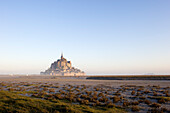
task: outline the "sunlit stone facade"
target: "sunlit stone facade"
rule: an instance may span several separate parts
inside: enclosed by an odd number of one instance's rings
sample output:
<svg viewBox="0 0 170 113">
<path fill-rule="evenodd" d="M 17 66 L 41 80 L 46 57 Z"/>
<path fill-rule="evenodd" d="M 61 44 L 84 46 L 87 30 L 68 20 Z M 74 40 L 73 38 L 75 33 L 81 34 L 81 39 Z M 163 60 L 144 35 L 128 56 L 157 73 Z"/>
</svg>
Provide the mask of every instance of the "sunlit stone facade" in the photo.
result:
<svg viewBox="0 0 170 113">
<path fill-rule="evenodd" d="M 61 59 L 59 59 L 50 65 L 52 66 L 44 72 L 39 73 L 42 75 L 51 75 L 66 76 L 80 76 L 85 75 L 85 73 L 79 69 L 72 67 L 71 61 L 67 61 L 63 56 L 63 54 L 61 55 Z"/>
</svg>

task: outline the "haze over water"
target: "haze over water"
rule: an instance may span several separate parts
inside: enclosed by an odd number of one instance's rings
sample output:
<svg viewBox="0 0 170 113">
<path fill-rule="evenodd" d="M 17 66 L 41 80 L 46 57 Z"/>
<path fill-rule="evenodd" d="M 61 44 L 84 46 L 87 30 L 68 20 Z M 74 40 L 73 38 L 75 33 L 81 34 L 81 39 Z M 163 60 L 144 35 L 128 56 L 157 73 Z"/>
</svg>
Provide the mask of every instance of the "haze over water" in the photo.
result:
<svg viewBox="0 0 170 113">
<path fill-rule="evenodd" d="M 38 74 L 48 68 L 52 62 L 56 61 L 60 56 L 61 52 L 64 52 L 64 57 L 71 61 L 72 61 L 73 66 L 77 67 L 89 74 L 144 74 L 148 73 L 161 74 L 170 74 L 170 51 L 169 53 L 170 47 L 169 45 L 170 41 L 170 1 L 166 0 L 162 1 L 158 0 L 149 0 L 151 1 L 144 0 L 140 1 L 132 0 L 127 1 L 99 0 L 87 0 L 83 1 L 77 0 L 53 0 L 49 1 L 43 0 L 31 0 L 27 1 L 19 0 L 15 1 L 9 0 L 7 1 L 0 1 L 0 49 L 1 53 L 0 58 L 0 74 Z"/>
</svg>

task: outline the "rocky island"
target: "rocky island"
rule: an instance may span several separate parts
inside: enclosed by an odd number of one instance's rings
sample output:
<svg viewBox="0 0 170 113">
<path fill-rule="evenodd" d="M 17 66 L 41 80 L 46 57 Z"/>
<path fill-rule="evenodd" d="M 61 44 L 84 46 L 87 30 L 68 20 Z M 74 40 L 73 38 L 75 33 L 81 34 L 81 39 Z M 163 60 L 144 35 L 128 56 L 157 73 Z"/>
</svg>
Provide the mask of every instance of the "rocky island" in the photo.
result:
<svg viewBox="0 0 170 113">
<path fill-rule="evenodd" d="M 72 67 L 71 61 L 67 61 L 63 56 L 63 54 L 61 54 L 61 59 L 59 59 L 50 65 L 52 66 L 44 72 L 39 73 L 42 75 L 49 75 L 64 76 L 81 76 L 85 75 L 85 73 L 79 69 Z"/>
</svg>

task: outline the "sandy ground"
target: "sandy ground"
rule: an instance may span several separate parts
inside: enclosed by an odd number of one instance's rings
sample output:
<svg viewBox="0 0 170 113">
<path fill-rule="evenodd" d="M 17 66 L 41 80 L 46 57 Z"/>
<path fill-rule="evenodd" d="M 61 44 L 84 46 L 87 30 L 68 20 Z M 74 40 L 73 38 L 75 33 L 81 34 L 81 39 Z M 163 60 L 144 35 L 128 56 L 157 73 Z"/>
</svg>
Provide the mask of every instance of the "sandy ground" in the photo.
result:
<svg viewBox="0 0 170 113">
<path fill-rule="evenodd" d="M 45 82 L 54 83 L 58 83 L 62 85 L 64 84 L 79 85 L 84 85 L 82 84 L 89 85 L 102 85 L 100 84 L 111 86 L 118 87 L 122 85 L 134 85 L 141 86 L 154 85 L 158 85 L 162 87 L 170 87 L 170 81 L 166 80 L 88 80 L 90 79 L 86 80 L 85 78 L 66 77 L 54 77 L 56 78 L 50 77 L 46 77 L 42 76 L 32 77 L 34 76 L 30 77 L 25 76 L 19 77 L 21 76 L 12 77 L 8 76 L 2 77 L 1 75 L 0 80 L 0 82 L 6 82 L 4 81 L 13 82 Z"/>
</svg>

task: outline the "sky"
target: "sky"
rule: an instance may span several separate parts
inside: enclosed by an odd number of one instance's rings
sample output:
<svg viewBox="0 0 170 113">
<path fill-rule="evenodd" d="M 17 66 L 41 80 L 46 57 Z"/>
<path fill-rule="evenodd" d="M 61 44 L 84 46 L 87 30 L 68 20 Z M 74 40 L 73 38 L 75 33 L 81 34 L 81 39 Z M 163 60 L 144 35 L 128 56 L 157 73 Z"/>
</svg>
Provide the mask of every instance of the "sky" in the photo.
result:
<svg viewBox="0 0 170 113">
<path fill-rule="evenodd" d="M 47 0 L 0 0 L 0 74 L 38 74 L 42 71 L 48 69 L 53 62 L 60 58 L 61 53 L 63 52 L 65 58 L 71 61 L 73 66 L 85 71 L 86 74 L 145 74 L 149 73 L 160 74 L 170 74 L 170 0 Z"/>
</svg>

